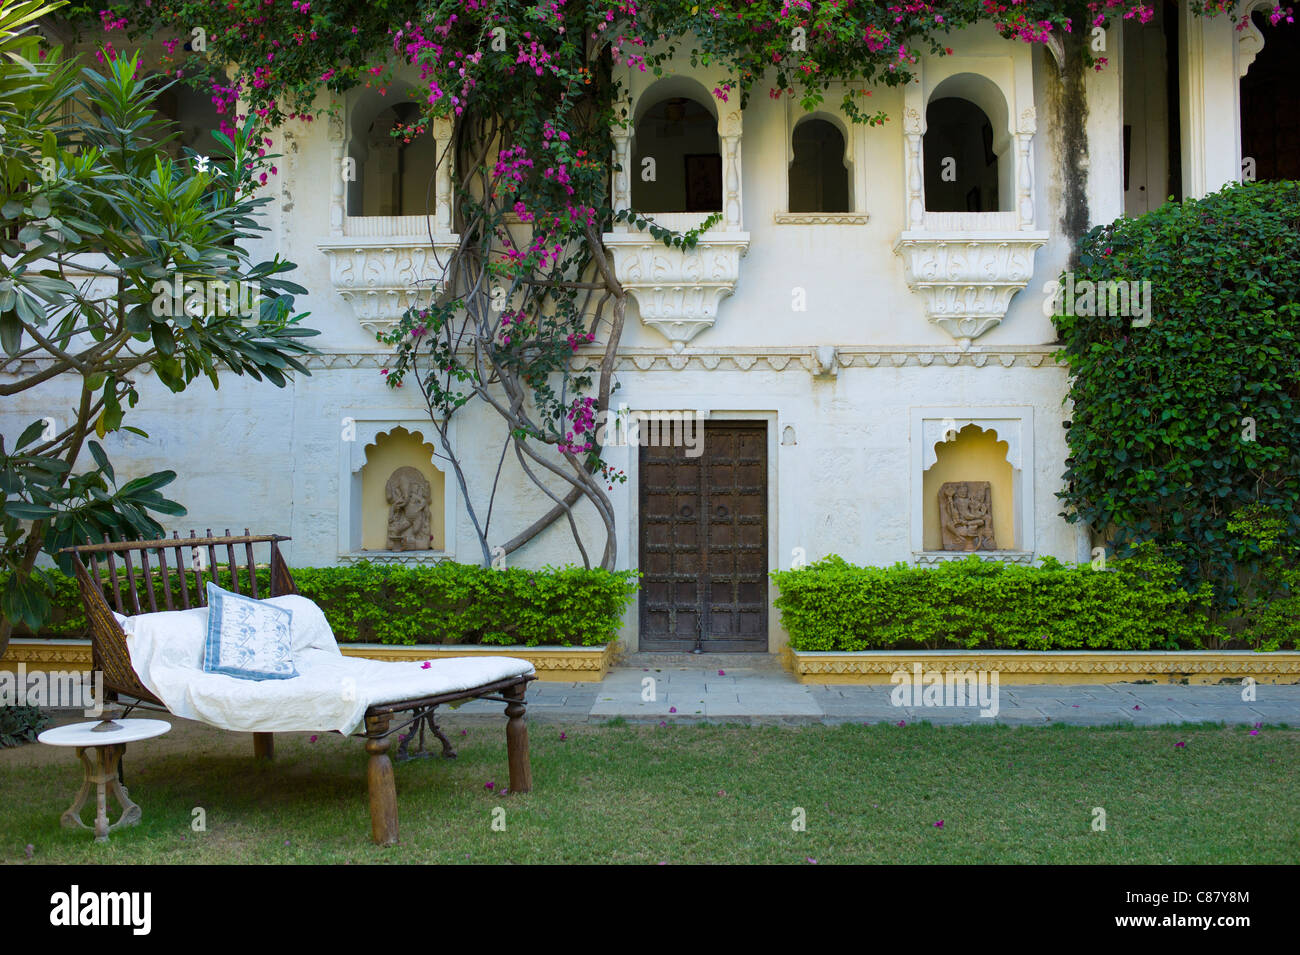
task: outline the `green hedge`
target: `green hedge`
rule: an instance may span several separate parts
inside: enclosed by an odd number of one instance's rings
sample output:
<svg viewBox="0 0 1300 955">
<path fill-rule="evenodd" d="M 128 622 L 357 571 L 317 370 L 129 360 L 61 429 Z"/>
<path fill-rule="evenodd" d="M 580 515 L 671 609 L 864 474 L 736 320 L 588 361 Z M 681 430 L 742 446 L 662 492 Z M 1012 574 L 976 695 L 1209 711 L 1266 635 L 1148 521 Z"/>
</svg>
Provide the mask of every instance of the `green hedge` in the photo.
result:
<svg viewBox="0 0 1300 955">
<path fill-rule="evenodd" d="M 1071 649 L 1168 650 L 1223 646 L 1228 635 L 1208 620 L 1209 585 L 1193 595 L 1177 586 L 1180 565 L 1144 544 L 1132 559 L 1110 561 L 1107 570 L 1068 566 L 1046 557 L 1041 567 L 1007 565 L 974 557 L 928 569 L 899 564 L 889 568 L 852 566 L 836 555 L 797 570 L 772 572 L 781 593 L 776 602 L 793 649 L 809 651 L 853 651 L 873 649 L 994 649 L 1067 650 Z"/>
<path fill-rule="evenodd" d="M 381 565 L 364 562 L 346 567 L 297 569 L 292 572 L 300 593 L 320 605 L 339 643 L 366 642 L 401 645 L 430 644 L 461 644 L 590 646 L 616 640 L 623 614 L 636 589 L 636 571 L 607 572 L 569 566 L 532 571 L 519 568 L 496 570 L 449 562 L 428 566 Z M 86 618 L 75 581 L 53 572 L 55 614 L 40 636 L 86 637 Z M 269 568 L 258 567 L 259 594 L 269 592 Z M 160 582 L 154 581 L 158 608 L 165 608 Z M 144 581 L 137 579 L 143 607 L 148 605 Z M 240 590 L 248 594 L 247 571 L 242 571 Z M 220 586 L 230 588 L 229 573 L 221 572 Z M 174 603 L 180 607 L 179 585 L 173 580 Z"/>
</svg>

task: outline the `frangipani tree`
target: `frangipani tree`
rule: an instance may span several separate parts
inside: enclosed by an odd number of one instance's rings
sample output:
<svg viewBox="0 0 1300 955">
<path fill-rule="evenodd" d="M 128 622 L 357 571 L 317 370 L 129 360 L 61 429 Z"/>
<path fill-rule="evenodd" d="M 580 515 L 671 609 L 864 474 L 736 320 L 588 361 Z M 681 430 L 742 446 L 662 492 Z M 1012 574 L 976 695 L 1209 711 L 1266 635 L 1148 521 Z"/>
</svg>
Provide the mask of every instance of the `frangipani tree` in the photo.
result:
<svg viewBox="0 0 1300 955">
<path fill-rule="evenodd" d="M 184 508 L 160 493 L 176 476 L 167 470 L 120 483 L 99 438 L 123 429 L 145 434 L 123 422 L 139 398 L 138 375 L 151 371 L 170 391 L 181 392 L 201 376 L 218 386 L 222 369 L 283 385 L 292 371 L 308 372 L 299 358 L 311 350 L 291 296 L 303 291 L 282 278 L 291 262 L 252 262 L 240 243 L 259 233 L 255 212 L 266 200 L 253 194 L 262 163 L 252 123 L 216 139 L 218 156 L 172 162 L 163 148 L 170 132 L 152 107 L 163 86 L 141 73 L 139 58 L 108 56 L 102 69 L 85 68 L 38 41 L 31 27 L 57 7 L 32 0 L 0 9 L 0 124 L 4 129 L 0 198 L 0 396 L 36 398 L 71 379 L 80 383 L 70 407 L 55 401 L 10 444 L 0 439 L 0 556 L 8 573 L 1 599 L 0 654 L 16 622 L 36 628 L 49 613 L 44 573 L 36 564 L 42 551 L 67 566 L 57 551 L 68 544 L 124 535 L 161 536 L 162 529 L 153 515 L 184 515 Z M 256 288 L 258 297 L 237 294 L 242 287 Z"/>
</svg>

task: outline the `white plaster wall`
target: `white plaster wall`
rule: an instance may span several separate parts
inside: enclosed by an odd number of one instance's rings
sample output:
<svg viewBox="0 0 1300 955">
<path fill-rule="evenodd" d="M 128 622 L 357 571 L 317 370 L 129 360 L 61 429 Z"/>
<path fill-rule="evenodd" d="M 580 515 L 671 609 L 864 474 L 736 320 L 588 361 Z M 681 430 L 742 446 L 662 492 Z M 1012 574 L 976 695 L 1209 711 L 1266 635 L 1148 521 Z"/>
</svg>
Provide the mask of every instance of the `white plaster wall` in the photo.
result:
<svg viewBox="0 0 1300 955">
<path fill-rule="evenodd" d="M 1074 529 L 1059 518 L 1067 376 L 1045 352 L 1055 333 L 1042 311 L 1042 286 L 1058 275 L 1070 252 L 1059 226 L 1063 160 L 1050 100 L 1055 64 L 1043 49 L 1034 49 L 1032 87 L 1039 120 L 1034 145 L 1037 227 L 1051 232 L 1029 287 L 1014 297 L 1004 322 L 977 340 L 971 354 L 958 361 L 951 336 L 930 324 L 891 247 L 905 226 L 901 89 L 877 88 L 870 102 L 892 117 L 883 129 L 850 126 L 856 161 L 855 207 L 871 216 L 866 225 L 777 225 L 772 217 L 786 208 L 787 106 L 758 92 L 743 116 L 743 224 L 751 239 L 736 292 L 722 303 L 716 324 L 674 358 L 666 340 L 629 313 L 623 348 L 649 369 L 623 361 L 615 400 L 639 409 L 699 408 L 718 420 L 739 414 L 763 417 L 774 430 L 769 474 L 771 566 L 789 567 L 792 548 L 803 547 L 810 560 L 834 552 L 854 562 L 881 564 L 910 559 L 910 416 L 912 408 L 1031 406 L 1034 412 L 1036 554 L 1074 560 L 1080 555 Z M 413 385 L 393 392 L 380 374 L 385 354 L 331 287 L 328 260 L 316 245 L 328 235 L 333 168 L 326 121 L 292 123 L 273 137 L 281 174 L 267 189 L 269 236 L 252 247 L 258 257 L 280 253 L 299 265 L 293 280 L 311 290 L 300 301 L 325 356 L 283 390 L 226 374 L 218 392 L 201 380 L 183 395 L 173 395 L 147 374 L 140 379 L 141 404 L 126 421 L 151 433 L 148 440 L 124 433 L 105 441 L 123 479 L 170 467 L 182 475 L 168 493 L 191 509 L 175 529 L 237 527 L 291 534 L 288 559 L 299 567 L 337 563 L 341 423 L 349 408 L 390 409 L 394 419 L 420 418 L 425 411 Z M 1119 72 L 1089 78 L 1092 222 L 1121 213 Z M 458 413 L 457 435 L 475 501 L 485 505 L 500 448 L 500 420 L 480 406 Z M 510 462 L 498 490 L 490 541 L 502 543 L 550 506 Z M 56 381 L 0 405 L 0 429 L 10 441 L 34 417 L 66 415 L 74 397 L 72 382 Z M 611 492 L 619 522 L 618 566 L 636 566 L 636 448 L 613 448 L 608 458 L 632 478 Z M 576 560 L 567 526 L 557 524 L 509 560 L 528 567 Z M 852 364 L 833 378 L 815 378 L 799 359 L 817 345 L 835 345 Z M 454 556 L 478 562 L 481 553 L 463 509 L 457 516 Z M 1010 41 L 970 30 L 968 52 L 995 55 Z M 591 508 L 578 509 L 594 562 L 603 538 Z M 796 286 L 806 292 L 807 312 L 791 308 Z M 795 428 L 797 446 L 778 444 L 786 425 Z M 781 641 L 776 614 L 772 613 L 772 647 Z"/>
</svg>

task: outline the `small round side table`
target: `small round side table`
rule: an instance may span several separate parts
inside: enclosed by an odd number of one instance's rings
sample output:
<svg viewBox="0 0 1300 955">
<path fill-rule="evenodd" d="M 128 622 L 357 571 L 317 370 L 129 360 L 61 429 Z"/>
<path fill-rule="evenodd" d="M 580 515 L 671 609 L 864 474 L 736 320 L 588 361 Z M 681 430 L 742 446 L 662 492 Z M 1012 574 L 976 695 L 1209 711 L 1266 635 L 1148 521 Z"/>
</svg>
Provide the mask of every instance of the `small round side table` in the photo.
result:
<svg viewBox="0 0 1300 955">
<path fill-rule="evenodd" d="M 109 831 L 139 823 L 142 817 L 141 808 L 130 800 L 118 777 L 119 763 L 126 749 L 126 744 L 159 736 L 169 731 L 172 726 L 166 721 L 149 719 L 106 719 L 101 722 L 71 724 L 47 730 L 38 735 L 40 743 L 56 746 L 76 747 L 76 753 L 84 766 L 84 776 L 81 788 L 71 806 L 61 816 L 61 824 L 67 828 L 93 828 L 96 842 L 107 842 Z M 90 795 L 93 786 L 96 792 L 96 815 L 93 827 L 85 824 L 79 814 Z M 110 790 L 123 810 L 117 822 L 109 825 L 106 798 Z"/>
</svg>

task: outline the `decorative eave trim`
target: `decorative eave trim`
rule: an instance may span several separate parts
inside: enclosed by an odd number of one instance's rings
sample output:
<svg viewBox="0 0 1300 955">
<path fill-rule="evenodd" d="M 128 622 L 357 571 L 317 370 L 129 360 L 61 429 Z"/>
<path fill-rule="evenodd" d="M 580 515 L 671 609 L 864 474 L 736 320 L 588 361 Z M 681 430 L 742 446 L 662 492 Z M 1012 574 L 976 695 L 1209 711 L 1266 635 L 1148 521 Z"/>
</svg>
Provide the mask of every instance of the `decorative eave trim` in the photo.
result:
<svg viewBox="0 0 1300 955">
<path fill-rule="evenodd" d="M 866 225 L 869 221 L 869 215 L 864 213 L 781 213 L 774 213 L 774 223 L 778 225 Z"/>
<path fill-rule="evenodd" d="M 835 358 L 840 368 L 969 367 L 1063 369 L 1053 358 L 1061 347 L 1052 345 L 1007 345 L 994 348 L 973 347 L 965 352 L 953 347 L 901 346 L 836 346 Z M 712 370 L 821 372 L 814 354 L 808 347 L 674 353 L 645 349 L 626 350 L 616 358 L 617 371 L 653 371 Z M 380 370 L 389 366 L 393 357 L 389 351 L 365 352 L 329 352 L 301 357 L 302 363 L 312 371 Z M 29 359 L 0 361 L 0 378 L 24 377 L 40 370 L 52 359 Z M 602 355 L 594 351 L 580 351 L 571 361 L 574 371 L 598 368 Z M 148 376 L 153 371 L 143 365 L 132 374 Z"/>
</svg>

